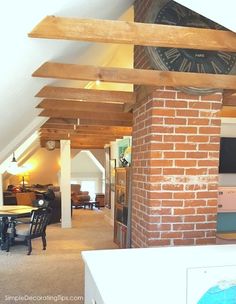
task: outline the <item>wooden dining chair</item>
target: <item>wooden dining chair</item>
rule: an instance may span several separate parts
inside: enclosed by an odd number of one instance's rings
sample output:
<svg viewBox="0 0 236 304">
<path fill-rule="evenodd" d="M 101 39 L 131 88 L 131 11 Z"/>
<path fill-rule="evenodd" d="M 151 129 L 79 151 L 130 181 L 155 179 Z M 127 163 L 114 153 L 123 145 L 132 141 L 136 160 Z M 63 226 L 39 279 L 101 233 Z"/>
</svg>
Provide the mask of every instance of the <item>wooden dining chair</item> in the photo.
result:
<svg viewBox="0 0 236 304">
<path fill-rule="evenodd" d="M 23 240 L 26 244 L 28 246 L 28 250 L 27 254 L 30 255 L 32 251 L 32 239 L 34 239 L 40 237 L 42 238 L 43 248 L 43 250 L 46 250 L 47 243 L 46 240 L 46 228 L 50 219 L 51 209 L 46 207 L 45 208 L 43 207 L 32 211 L 30 220 L 28 223 L 24 221 L 25 222 L 21 222 L 17 221 L 16 223 L 16 227 L 15 238 L 18 238 Z"/>
</svg>

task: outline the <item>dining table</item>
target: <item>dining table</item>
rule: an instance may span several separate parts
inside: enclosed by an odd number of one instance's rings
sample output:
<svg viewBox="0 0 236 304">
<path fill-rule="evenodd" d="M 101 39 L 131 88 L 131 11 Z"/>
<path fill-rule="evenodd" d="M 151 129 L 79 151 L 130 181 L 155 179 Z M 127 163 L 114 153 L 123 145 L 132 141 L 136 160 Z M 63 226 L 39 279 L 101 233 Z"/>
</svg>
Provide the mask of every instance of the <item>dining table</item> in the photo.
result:
<svg viewBox="0 0 236 304">
<path fill-rule="evenodd" d="M 8 229 L 10 229 L 10 239 L 14 239 L 15 231 L 15 222 L 17 218 L 28 217 L 30 217 L 32 211 L 37 209 L 39 208 L 29 206 L 21 205 L 16 205 L 14 206 L 0 206 L 0 232 L 1 246 L 1 250 L 6 250 L 8 246 L 6 241 L 9 241 L 7 234 L 8 234 Z"/>
</svg>

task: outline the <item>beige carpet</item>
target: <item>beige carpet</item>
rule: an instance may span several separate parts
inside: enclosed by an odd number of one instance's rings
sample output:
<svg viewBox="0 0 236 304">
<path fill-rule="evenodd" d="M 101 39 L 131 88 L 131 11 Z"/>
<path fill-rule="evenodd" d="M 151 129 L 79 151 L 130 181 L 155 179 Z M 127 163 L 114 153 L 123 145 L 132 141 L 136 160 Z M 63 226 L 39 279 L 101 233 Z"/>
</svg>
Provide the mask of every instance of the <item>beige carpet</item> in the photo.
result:
<svg viewBox="0 0 236 304">
<path fill-rule="evenodd" d="M 80 254 L 82 250 L 107 249 L 118 247 L 113 243 L 113 228 L 105 218 L 105 212 L 97 210 L 88 210 L 76 209 L 73 214 L 73 228 L 69 229 L 61 229 L 59 224 L 49 225 L 47 231 L 47 238 L 48 246 L 46 251 L 42 251 L 42 245 L 40 239 L 33 240 L 33 250 L 31 256 L 26 255 L 27 246 L 19 245 L 11 247 L 9 254 L 2 250 L 0 253 L 0 303 L 83 303 L 82 299 L 84 292 L 84 265 Z M 72 299 L 67 297 L 76 296 Z M 31 296 L 35 297 L 30 299 Z"/>
</svg>

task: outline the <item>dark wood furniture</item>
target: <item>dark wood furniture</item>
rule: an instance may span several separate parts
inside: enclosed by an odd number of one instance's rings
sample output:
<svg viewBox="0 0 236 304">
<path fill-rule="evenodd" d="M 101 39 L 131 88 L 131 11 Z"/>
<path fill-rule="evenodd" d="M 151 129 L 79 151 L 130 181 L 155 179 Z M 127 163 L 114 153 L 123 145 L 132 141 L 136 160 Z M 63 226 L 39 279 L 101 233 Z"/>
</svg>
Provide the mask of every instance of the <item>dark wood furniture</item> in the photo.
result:
<svg viewBox="0 0 236 304">
<path fill-rule="evenodd" d="M 100 209 L 100 205 L 98 201 L 86 201 L 81 204 L 83 204 L 83 208 L 86 209 L 86 207 L 87 207 L 92 210 L 93 210 L 94 207 L 98 208 L 99 209 Z"/>
<path fill-rule="evenodd" d="M 99 207 L 104 207 L 105 205 L 105 195 L 102 193 L 96 193 L 95 201 L 99 202 Z"/>
<path fill-rule="evenodd" d="M 17 206 L 0 206 L 0 219 L 1 223 L 0 226 L 1 250 L 5 250 L 7 251 L 9 250 L 9 246 L 10 240 L 14 238 L 15 234 L 15 220 L 18 218 L 26 217 L 30 217 L 31 211 L 37 209 L 32 207 L 26 206 L 19 206 L 15 205 Z M 9 230 L 12 232 L 8 233 L 8 228 L 12 228 Z"/>
<path fill-rule="evenodd" d="M 19 222 L 16 221 L 16 225 L 15 238 L 19 238 L 26 242 L 28 249 L 27 255 L 30 255 L 32 251 L 32 239 L 34 239 L 40 237 L 42 238 L 43 248 L 43 250 L 46 250 L 46 228 L 48 224 L 50 216 L 51 210 L 50 208 L 44 207 L 32 211 L 30 220 L 28 223 L 24 222 L 23 223 Z"/>
<path fill-rule="evenodd" d="M 114 242 L 119 245 L 120 248 L 126 248 L 130 247 L 130 213 L 131 209 L 130 206 L 131 202 L 130 187 L 130 175 L 131 167 L 123 167 L 121 168 L 116 168 L 116 174 L 115 181 L 116 179 L 115 188 L 115 195 L 114 218 Z"/>
</svg>

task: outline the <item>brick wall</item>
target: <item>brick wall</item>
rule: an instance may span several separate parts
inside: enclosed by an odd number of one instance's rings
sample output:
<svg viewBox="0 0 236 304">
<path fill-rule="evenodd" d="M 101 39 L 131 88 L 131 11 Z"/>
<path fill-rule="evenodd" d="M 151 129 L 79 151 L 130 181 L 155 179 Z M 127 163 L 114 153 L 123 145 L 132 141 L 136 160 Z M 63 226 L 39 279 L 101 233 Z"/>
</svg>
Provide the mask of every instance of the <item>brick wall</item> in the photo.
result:
<svg viewBox="0 0 236 304">
<path fill-rule="evenodd" d="M 157 88 L 137 87 L 137 96 L 138 102 L 135 107 L 134 114 L 132 161 L 133 170 L 132 183 L 132 247 L 143 247 L 169 245 L 186 245 L 209 244 L 215 243 L 217 203 L 218 172 L 220 130 L 220 123 L 219 112 L 222 102 L 222 94 L 216 94 L 202 96 L 188 95 L 174 88 L 167 88 L 163 87 Z M 135 68 L 152 68 L 143 47 L 135 47 Z M 135 2 L 135 21 L 143 21 L 147 8 L 153 1 L 139 0 Z"/>
<path fill-rule="evenodd" d="M 158 89 L 142 101 L 134 110 L 133 153 L 133 188 L 132 233 L 133 247 L 140 247 L 166 245 L 184 245 L 207 244 L 215 243 L 217 200 L 220 127 L 219 109 L 221 108 L 221 94 L 217 94 L 205 96 L 193 96 L 173 90 Z"/>
</svg>

